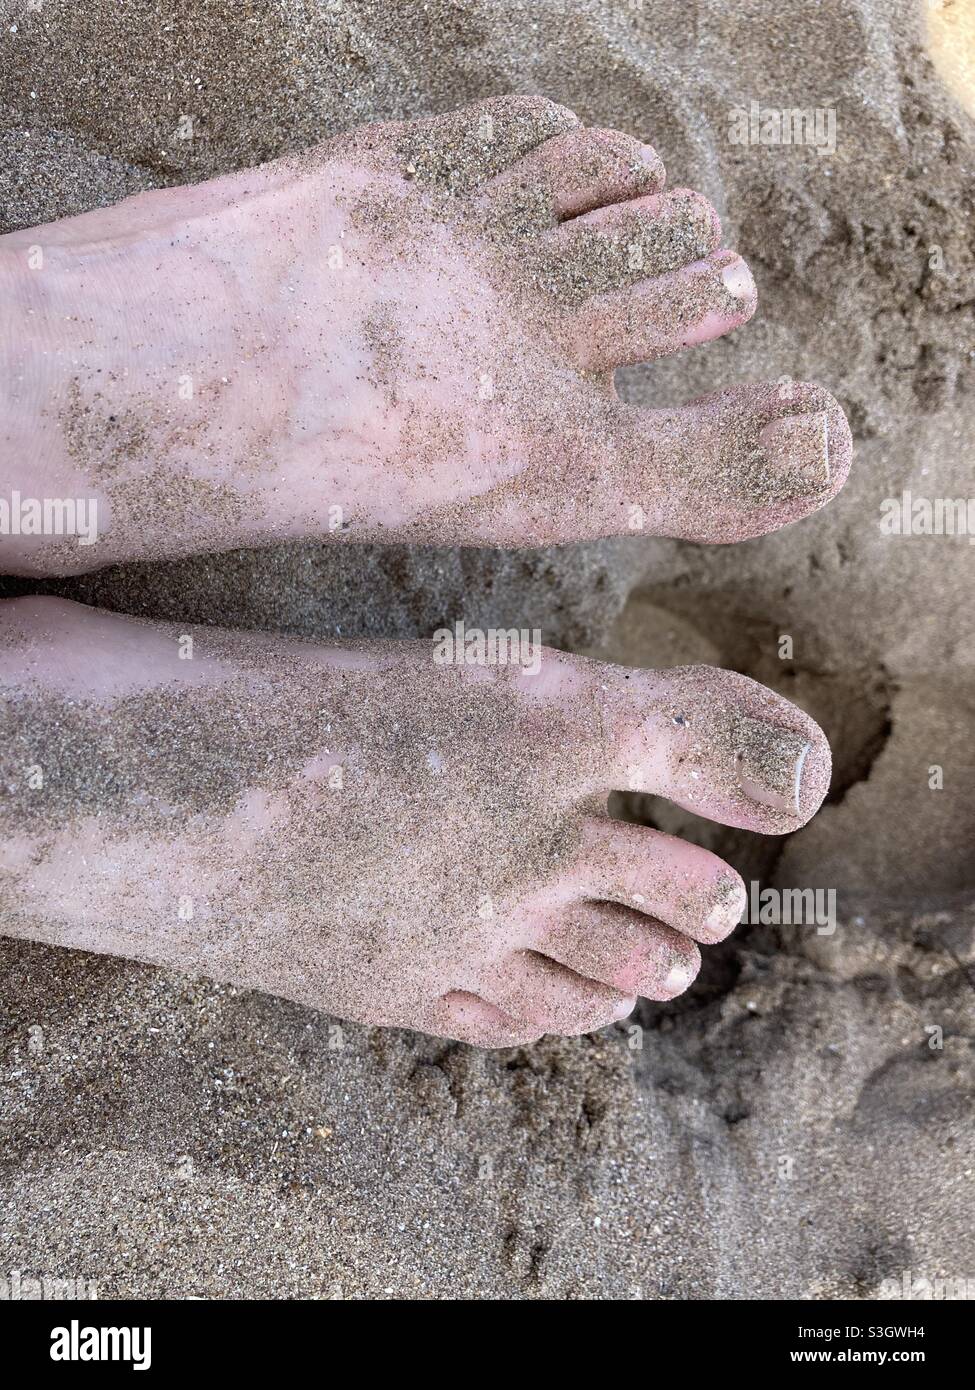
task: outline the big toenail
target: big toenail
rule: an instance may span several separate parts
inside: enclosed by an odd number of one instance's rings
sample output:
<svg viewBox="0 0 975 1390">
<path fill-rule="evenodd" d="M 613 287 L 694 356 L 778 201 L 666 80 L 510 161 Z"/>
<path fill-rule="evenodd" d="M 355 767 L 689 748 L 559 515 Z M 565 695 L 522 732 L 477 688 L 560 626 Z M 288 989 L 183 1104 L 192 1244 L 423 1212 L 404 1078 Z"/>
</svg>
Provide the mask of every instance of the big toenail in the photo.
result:
<svg viewBox="0 0 975 1390">
<path fill-rule="evenodd" d="M 824 411 L 790 416 L 773 420 L 763 428 L 759 435 L 759 442 L 771 461 L 788 470 L 789 474 L 800 477 L 813 487 L 822 487 L 830 481 L 829 441 L 829 417 Z"/>
<path fill-rule="evenodd" d="M 792 732 L 744 717 L 737 721 L 735 732 L 735 766 L 739 788 L 753 800 L 772 809 L 796 816 L 800 814 L 800 793 L 803 770 L 811 745 L 807 739 Z"/>
<path fill-rule="evenodd" d="M 722 280 L 726 289 L 731 296 L 740 300 L 749 300 L 755 293 L 755 282 L 744 260 L 739 258 L 726 265 L 722 270 Z"/>
</svg>

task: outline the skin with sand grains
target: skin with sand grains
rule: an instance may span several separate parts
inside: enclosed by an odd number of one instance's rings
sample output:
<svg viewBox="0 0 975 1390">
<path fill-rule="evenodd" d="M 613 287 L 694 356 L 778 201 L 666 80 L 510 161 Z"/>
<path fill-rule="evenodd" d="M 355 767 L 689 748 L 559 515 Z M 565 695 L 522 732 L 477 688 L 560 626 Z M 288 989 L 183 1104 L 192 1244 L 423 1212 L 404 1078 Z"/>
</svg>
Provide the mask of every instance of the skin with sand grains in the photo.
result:
<svg viewBox="0 0 975 1390">
<path fill-rule="evenodd" d="M 656 152 L 619 132 L 585 128 L 571 112 L 541 98 L 509 96 L 427 120 L 362 127 L 299 155 L 193 187 L 156 191 L 76 218 L 0 238 L 1 449 L 11 484 L 21 494 L 96 502 L 100 535 L 94 546 L 40 536 L 0 536 L 0 563 L 16 573 L 71 573 L 120 560 L 150 559 L 305 537 L 489 545 L 538 545 L 641 531 L 715 543 L 760 535 L 814 512 L 841 488 L 851 461 L 850 433 L 841 408 L 822 387 L 793 383 L 786 400 L 775 383 L 734 387 L 674 409 L 645 410 L 625 405 L 613 387 L 614 368 L 679 352 L 744 324 L 755 310 L 755 287 L 743 259 L 720 246 L 718 215 L 699 194 L 667 189 Z M 40 273 L 28 264 L 39 245 L 45 260 Z"/>
<path fill-rule="evenodd" d="M 741 258 L 722 249 L 715 210 L 688 190 L 666 191 L 657 154 L 618 132 L 585 129 L 572 113 L 540 98 L 500 98 L 430 120 L 361 128 L 307 153 L 197 187 L 164 191 L 1 241 L 3 446 L 19 496 L 86 500 L 104 523 L 95 542 L 17 533 L 0 538 L 3 563 L 31 574 L 320 535 L 489 545 L 568 541 L 633 529 L 716 542 L 760 535 L 818 508 L 841 486 L 850 463 L 850 432 L 839 406 L 818 386 L 738 386 L 674 410 L 635 411 L 615 395 L 613 369 L 716 338 L 750 318 L 755 286 Z M 587 1031 L 626 1016 L 638 995 L 668 1000 L 695 978 L 701 944 L 726 936 L 745 907 L 744 885 L 728 866 L 701 848 L 607 818 L 607 795 L 618 786 L 657 793 L 717 822 L 781 835 L 806 822 L 825 796 L 831 759 L 821 730 L 797 708 L 743 677 L 706 667 L 637 673 L 545 651 L 534 667 L 437 662 L 431 643 L 311 645 L 202 628 L 195 634 L 40 597 L 7 602 L 2 613 L 0 905 L 9 934 L 196 971 L 367 1022 L 404 1026 L 492 1047 Z M 43 246 L 44 275 L 24 275 L 24 250 Z"/>
<path fill-rule="evenodd" d="M 702 667 L 639 673 L 545 650 L 535 675 L 516 666 L 444 666 L 429 643 L 318 644 L 139 622 L 54 599 L 35 598 L 0 605 L 4 661 L 0 777 L 8 792 L 0 812 L 0 899 L 8 934 L 150 961 L 257 988 L 357 1020 L 410 1027 L 488 1046 L 511 1045 L 549 1033 L 583 1033 L 627 1015 L 639 995 L 665 1000 L 687 987 L 699 967 L 699 946 L 731 931 L 745 906 L 744 888 L 735 872 L 706 850 L 606 817 L 607 794 L 622 784 L 661 794 L 705 817 L 773 834 L 793 830 L 817 810 L 829 781 L 829 746 L 812 720 L 770 691 L 732 673 Z"/>
</svg>

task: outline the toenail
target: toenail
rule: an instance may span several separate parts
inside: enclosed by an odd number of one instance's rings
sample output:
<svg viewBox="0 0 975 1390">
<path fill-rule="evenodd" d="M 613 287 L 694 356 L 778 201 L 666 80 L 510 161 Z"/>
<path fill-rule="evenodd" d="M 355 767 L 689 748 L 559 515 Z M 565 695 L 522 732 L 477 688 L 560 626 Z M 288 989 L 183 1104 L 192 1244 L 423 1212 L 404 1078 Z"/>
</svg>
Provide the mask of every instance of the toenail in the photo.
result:
<svg viewBox="0 0 975 1390">
<path fill-rule="evenodd" d="M 720 906 L 713 909 L 705 919 L 703 925 L 704 931 L 709 935 L 716 936 L 720 934 L 724 934 L 729 925 L 730 919 L 730 914 L 726 906 Z"/>
<path fill-rule="evenodd" d="M 728 933 L 740 920 L 747 903 L 747 894 L 743 884 L 738 879 L 725 879 L 718 886 L 718 900 L 708 914 L 703 923 L 704 930 L 710 935 L 723 935 Z"/>
<path fill-rule="evenodd" d="M 722 268 L 722 280 L 726 289 L 731 296 L 740 300 L 749 300 L 756 292 L 755 282 L 744 260 L 738 258 Z"/>
<path fill-rule="evenodd" d="M 738 784 L 742 791 L 753 800 L 772 809 L 794 816 L 801 814 L 800 794 L 803 770 L 811 745 L 803 736 L 747 718 L 740 718 L 735 729 L 735 762 Z"/>
<path fill-rule="evenodd" d="M 613 1012 L 613 1017 L 615 1021 L 619 1021 L 625 1018 L 633 1012 L 637 1002 L 635 997 L 629 997 L 619 1002 Z"/>
<path fill-rule="evenodd" d="M 669 995 L 674 996 L 685 991 L 694 978 L 694 971 L 684 963 L 676 963 L 669 971 L 663 982 L 663 989 Z"/>
<path fill-rule="evenodd" d="M 819 488 L 830 481 L 829 442 L 829 417 L 824 411 L 790 416 L 773 420 L 763 428 L 759 436 L 759 442 L 771 460 L 787 468 L 790 474 L 798 475 L 811 485 Z"/>
</svg>

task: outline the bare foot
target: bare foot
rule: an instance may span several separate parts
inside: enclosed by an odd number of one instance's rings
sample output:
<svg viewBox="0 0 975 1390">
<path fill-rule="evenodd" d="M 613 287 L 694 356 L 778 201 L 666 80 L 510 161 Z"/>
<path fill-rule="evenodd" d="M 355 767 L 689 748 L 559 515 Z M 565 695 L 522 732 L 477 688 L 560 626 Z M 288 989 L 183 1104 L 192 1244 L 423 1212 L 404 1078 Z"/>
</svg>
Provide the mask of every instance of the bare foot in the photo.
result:
<svg viewBox="0 0 975 1390">
<path fill-rule="evenodd" d="M 817 810 L 829 782 L 829 746 L 816 724 L 793 705 L 744 677 L 701 666 L 649 674 L 544 651 L 537 667 L 438 664 L 432 643 L 314 644 L 258 635 L 150 624 L 46 597 L 0 603 L 0 685 L 0 928 L 7 934 L 152 962 L 274 993 L 346 1018 L 414 1028 L 491 1047 L 592 1030 L 628 1014 L 638 995 L 663 1001 L 685 990 L 699 967 L 699 945 L 724 938 L 740 917 L 746 894 L 737 873 L 704 849 L 606 816 L 607 793 L 621 785 L 660 794 L 712 820 L 777 835 L 795 829 Z"/>
<path fill-rule="evenodd" d="M 195 187 L 146 193 L 114 207 L 0 239 L 0 436 L 9 486 L 26 498 L 95 499 L 100 539 L 92 547 L 28 534 L 0 538 L 0 564 L 26 573 L 73 572 L 114 560 L 168 556 L 297 537 L 383 538 L 442 544 L 541 544 L 641 531 L 711 542 L 759 536 L 822 506 L 843 485 L 851 459 L 850 431 L 836 400 L 815 385 L 744 385 L 672 410 L 644 410 L 621 403 L 613 387 L 613 368 L 677 352 L 744 324 L 756 308 L 754 283 L 741 257 L 720 248 L 718 216 L 702 197 L 686 190 L 663 191 L 663 168 L 654 151 L 619 132 L 585 129 L 570 112 L 541 98 L 511 96 L 430 120 L 360 128 L 301 155 Z"/>
</svg>

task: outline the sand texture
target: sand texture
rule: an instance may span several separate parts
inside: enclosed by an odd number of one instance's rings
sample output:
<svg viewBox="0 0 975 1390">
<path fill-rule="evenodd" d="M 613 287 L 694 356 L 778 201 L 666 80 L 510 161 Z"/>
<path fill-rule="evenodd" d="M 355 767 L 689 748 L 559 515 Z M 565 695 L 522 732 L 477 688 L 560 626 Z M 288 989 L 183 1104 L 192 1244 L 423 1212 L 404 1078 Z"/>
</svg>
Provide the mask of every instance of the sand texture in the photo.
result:
<svg viewBox="0 0 975 1390">
<path fill-rule="evenodd" d="M 320 635 L 416 638 L 447 624 L 539 628 L 546 643 L 647 667 L 705 661 L 741 670 L 797 701 L 823 725 L 834 747 L 835 784 L 819 818 L 788 841 L 722 830 L 642 795 L 619 796 L 618 812 L 709 845 L 762 884 L 836 890 L 838 930 L 751 924 L 714 950 L 690 994 L 595 1037 L 499 1054 L 346 1024 L 274 998 L 95 956 L 0 941 L 0 1270 L 92 1278 L 104 1297 L 704 1298 L 867 1297 L 904 1273 L 975 1278 L 975 952 L 974 549 L 964 537 L 882 535 L 881 501 L 902 495 L 971 497 L 975 430 L 975 125 L 928 59 L 921 1 L 597 0 L 322 0 L 0 0 L 0 231 L 111 203 L 127 193 L 245 167 L 371 120 L 420 116 L 504 92 L 537 92 L 657 146 L 672 182 L 710 196 L 759 283 L 760 310 L 750 326 L 680 359 L 620 374 L 629 400 L 673 404 L 737 382 L 781 378 L 820 380 L 847 408 L 857 441 L 850 483 L 826 511 L 777 535 L 723 549 L 641 538 L 526 553 L 312 545 L 109 570 L 58 584 L 0 580 L 0 594 L 45 589 L 137 615 Z M 732 144 L 729 113 L 752 103 L 837 110 L 837 151 Z M 194 140 L 177 138 L 180 116 L 194 117 Z M 972 65 L 957 60 L 949 78 L 956 89 Z"/>
</svg>

